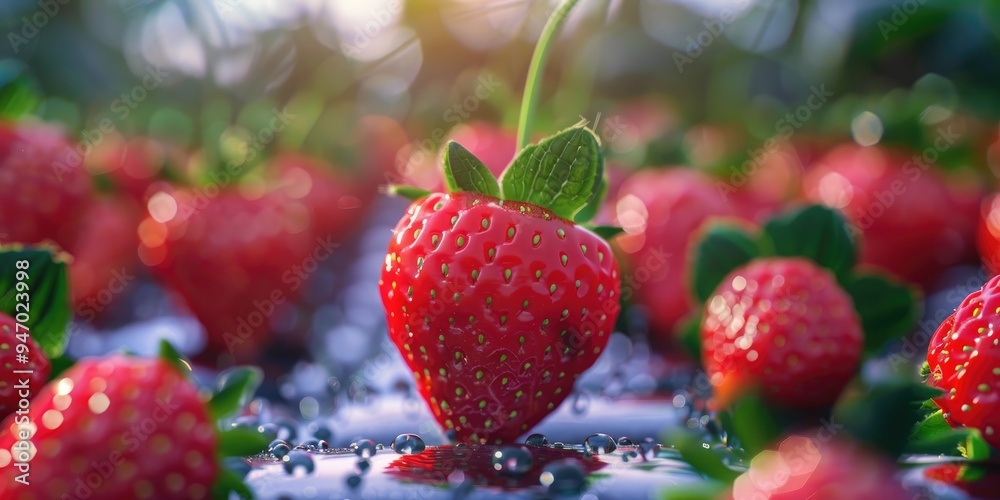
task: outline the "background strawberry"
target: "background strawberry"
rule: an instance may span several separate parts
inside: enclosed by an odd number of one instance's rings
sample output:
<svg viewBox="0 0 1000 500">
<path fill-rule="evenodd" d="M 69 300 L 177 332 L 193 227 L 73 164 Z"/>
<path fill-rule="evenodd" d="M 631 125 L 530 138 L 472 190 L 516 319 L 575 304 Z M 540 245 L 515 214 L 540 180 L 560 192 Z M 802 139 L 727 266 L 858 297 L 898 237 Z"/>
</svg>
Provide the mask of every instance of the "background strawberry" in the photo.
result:
<svg viewBox="0 0 1000 500">
<path fill-rule="evenodd" d="M 303 282 L 294 272 L 293 266 L 302 263 L 319 243 L 313 241 L 308 230 L 309 215 L 304 208 L 288 204 L 285 198 L 270 192 L 252 200 L 234 189 L 221 191 L 215 197 L 206 197 L 203 191 L 178 191 L 170 193 L 178 207 L 174 217 L 160 223 L 151 214 L 143 224 L 149 228 L 144 231 L 141 250 L 142 258 L 160 279 L 179 295 L 185 305 L 204 326 L 208 335 L 208 350 L 205 361 L 231 363 L 232 359 L 250 359 L 270 340 L 272 316 L 280 302 L 292 301 L 301 294 Z M 214 357 L 223 354 L 222 360 Z"/>
<path fill-rule="evenodd" d="M 123 291 L 138 268 L 138 242 L 137 228 L 140 218 L 140 209 L 131 200 L 112 197 L 103 197 L 93 201 L 85 212 L 81 233 L 71 248 L 74 259 L 70 266 L 70 287 L 74 307 L 77 311 L 90 310 L 95 312 L 81 315 L 86 320 L 94 320 L 90 316 L 108 305 L 108 301 Z"/>
<path fill-rule="evenodd" d="M 1000 328 L 1000 275 L 989 280 L 982 288 L 971 293 L 961 302 L 954 314 L 945 321 L 934 335 L 929 345 L 927 359 L 930 371 L 927 383 L 946 392 L 935 399 L 945 418 L 953 426 L 964 426 L 979 429 L 984 439 L 994 447 L 1000 447 L 1000 414 L 996 407 L 1000 393 L 1000 350 L 994 337 L 994 330 Z"/>
<path fill-rule="evenodd" d="M 1000 273 L 1000 196 L 993 194 L 985 200 L 981 208 L 976 235 L 977 249 L 982 263 L 990 273 L 994 275 Z"/>
<path fill-rule="evenodd" d="M 28 331 L 17 328 L 15 320 L 6 314 L 0 313 L 0 364 L 6 368 L 0 376 L 0 419 L 16 411 L 21 397 L 19 393 L 24 389 L 17 387 L 23 379 L 28 381 L 29 399 L 34 396 L 40 391 L 47 380 L 51 369 L 50 361 L 44 354 L 40 346 L 29 335 L 26 343 L 28 348 L 26 364 L 17 359 L 17 346 L 22 343 L 22 338 L 18 338 L 16 334 Z M 34 370 L 31 374 L 15 374 L 12 370 L 27 370 Z"/>
<path fill-rule="evenodd" d="M 650 170 L 638 172 L 627 179 L 617 193 L 617 223 L 626 231 L 613 242 L 619 250 L 627 278 L 623 290 L 625 298 L 641 305 L 648 316 L 651 328 L 651 344 L 662 348 L 672 344 L 672 333 L 680 320 L 694 308 L 694 301 L 687 287 L 689 278 L 687 261 L 690 241 L 698 228 L 709 218 L 719 216 L 738 216 L 734 206 L 725 200 L 709 178 L 693 171 L 679 168 L 663 170 Z"/>
<path fill-rule="evenodd" d="M 90 180 L 83 167 L 80 155 L 75 151 L 61 132 L 54 128 L 42 125 L 0 123 L 0 242 L 38 243 L 48 239 L 65 248 L 71 246 L 79 231 L 79 224 L 90 195 Z"/>
<path fill-rule="evenodd" d="M 766 398 L 775 404 L 798 408 L 830 406 L 858 368 L 864 339 L 861 324 L 851 298 L 838 284 L 830 272 L 803 258 L 758 259 L 730 273 L 707 301 L 701 328 L 704 365 L 722 405 L 734 392 L 750 386 L 759 386 Z"/>
<path fill-rule="evenodd" d="M 926 287 L 931 286 L 945 269 L 968 258 L 974 247 L 976 212 L 979 206 L 977 187 L 968 190 L 950 186 L 933 168 L 925 169 L 911 160 L 912 153 L 880 147 L 863 147 L 851 144 L 836 147 L 815 164 L 804 179 L 804 194 L 807 199 L 842 211 L 853 226 L 852 231 L 861 235 L 861 262 L 883 268 L 906 280 Z"/>
<path fill-rule="evenodd" d="M 417 380 L 417 386 L 441 426 L 454 430 L 458 441 L 479 443 L 511 441 L 540 421 L 570 394 L 575 379 L 596 360 L 611 335 L 619 308 L 618 268 L 608 244 L 597 235 L 567 220 L 585 207 L 599 188 L 601 159 L 597 138 L 589 130 L 577 127 L 526 148 L 503 175 L 505 201 L 498 199 L 501 188 L 485 165 L 456 143 L 447 145 L 444 169 L 451 194 L 435 193 L 416 201 L 398 224 L 388 248 L 380 284 L 390 335 Z M 523 179 L 547 182 L 547 189 L 524 189 Z M 574 178 L 574 184 L 559 181 Z"/>
<path fill-rule="evenodd" d="M 124 498 L 145 498 L 160 497 L 207 498 L 218 472 L 216 461 L 216 429 L 197 390 L 176 367 L 157 359 L 132 358 L 115 355 L 83 360 L 47 386 L 32 401 L 29 416 L 33 424 L 30 487 L 14 481 L 19 469 L 11 465 L 11 453 L 0 451 L 0 497 L 19 499 L 77 497 Z M 0 450 L 9 450 L 16 445 L 20 426 L 12 415 L 0 427 Z"/>
</svg>

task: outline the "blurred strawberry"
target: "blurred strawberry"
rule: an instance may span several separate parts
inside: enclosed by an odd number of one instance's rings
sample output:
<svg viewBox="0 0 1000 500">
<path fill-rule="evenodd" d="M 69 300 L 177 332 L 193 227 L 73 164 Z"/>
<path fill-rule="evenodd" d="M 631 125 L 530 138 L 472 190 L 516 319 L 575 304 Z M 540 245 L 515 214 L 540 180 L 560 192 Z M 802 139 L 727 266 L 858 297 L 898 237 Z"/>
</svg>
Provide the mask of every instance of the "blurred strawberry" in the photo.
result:
<svg viewBox="0 0 1000 500">
<path fill-rule="evenodd" d="M 739 476 L 734 483 L 730 497 L 736 500 L 753 499 L 794 500 L 804 499 L 815 500 L 836 500 L 848 498 L 875 498 L 887 500 L 906 499 L 912 498 L 893 476 L 895 470 L 892 464 L 854 444 L 836 440 L 824 443 L 819 448 L 812 439 L 800 436 L 792 436 L 783 440 L 775 451 L 765 451 L 754 457 L 748 470 Z"/>
<path fill-rule="evenodd" d="M 38 243 L 50 239 L 65 248 L 70 247 L 79 231 L 79 224 L 89 197 L 90 180 L 82 166 L 82 158 L 59 130 L 44 125 L 0 123 L 0 242 Z"/>
<path fill-rule="evenodd" d="M 50 360 L 46 357 L 41 348 L 34 340 L 27 329 L 18 327 L 15 319 L 0 312 L 0 363 L 6 368 L 0 375 L 0 420 L 18 410 L 22 397 L 22 392 L 26 391 L 29 400 L 41 390 L 47 379 L 51 370 Z M 23 345 L 27 347 L 27 358 L 17 359 L 22 353 L 18 346 Z M 30 374 L 16 374 L 14 370 L 31 370 Z"/>
<path fill-rule="evenodd" d="M 140 209 L 132 201 L 121 198 L 105 197 L 96 200 L 88 207 L 83 218 L 80 235 L 70 249 L 73 259 L 69 269 L 71 296 L 76 314 L 85 321 L 92 321 L 109 306 L 114 297 L 123 292 L 134 278 L 138 265 L 138 243 L 137 228 L 140 218 Z"/>
<path fill-rule="evenodd" d="M 1000 197 L 995 194 L 984 200 L 980 213 L 977 231 L 977 248 L 982 263 L 992 275 L 1000 274 Z"/>
<path fill-rule="evenodd" d="M 353 173 L 339 170 L 316 159 L 298 154 L 283 154 L 271 160 L 278 174 L 279 191 L 291 202 L 298 202 L 305 206 L 308 211 L 310 219 L 309 226 L 314 235 L 318 237 L 331 237 L 338 242 L 365 221 L 366 214 L 377 194 L 377 183 L 368 172 Z"/>
<path fill-rule="evenodd" d="M 730 197 L 741 215 L 755 221 L 761 221 L 782 210 L 788 202 L 798 194 L 801 185 L 804 168 L 798 147 L 790 142 L 774 139 L 774 143 L 769 141 L 759 148 L 750 151 L 752 155 L 741 163 L 724 172 L 722 178 L 716 181 L 716 187 Z"/>
<path fill-rule="evenodd" d="M 903 151 L 877 147 L 864 147 L 851 144 L 837 147 L 821 159 L 804 179 L 804 194 L 807 199 L 841 210 L 849 220 L 851 232 L 861 238 L 861 261 L 887 270 L 906 280 L 928 288 L 947 267 L 962 261 L 969 254 L 974 242 L 975 221 L 979 195 L 977 190 L 957 189 L 948 184 L 932 166 L 920 160 L 918 156 Z"/>
<path fill-rule="evenodd" d="M 140 256 L 161 280 L 178 294 L 208 332 L 208 362 L 239 360 L 253 358 L 270 338 L 272 317 L 280 305 L 298 298 L 310 270 L 304 264 L 310 259 L 325 258 L 336 245 L 329 237 L 313 240 L 308 228 L 309 214 L 302 205 L 290 204 L 282 193 L 267 192 L 257 198 L 249 198 L 236 189 L 217 191 L 213 197 L 208 189 L 156 193 L 150 200 L 149 216 L 142 222 L 140 232 Z M 211 356 L 228 353 L 220 359 Z"/>
<path fill-rule="evenodd" d="M 140 204 L 144 204 L 155 191 L 154 185 L 160 180 L 165 166 L 169 164 L 182 164 L 184 160 L 181 150 L 170 146 L 164 142 L 145 137 L 124 138 L 119 135 L 109 135 L 100 143 L 96 145 L 86 160 L 88 170 L 93 174 L 106 174 L 114 184 L 115 188 Z"/>
<path fill-rule="evenodd" d="M 932 466 L 923 471 L 923 476 L 932 482 L 939 483 L 958 489 L 970 497 L 981 499 L 993 499 L 1000 498 L 1000 473 L 995 466 L 989 466 L 982 464 L 946 463 Z"/>
<path fill-rule="evenodd" d="M 671 343 L 671 333 L 677 322 L 693 308 L 693 300 L 688 291 L 687 262 L 689 242 L 696 231 L 708 218 L 716 216 L 737 216 L 735 208 L 723 198 L 710 179 L 696 172 L 679 168 L 666 170 L 649 170 L 638 172 L 625 181 L 618 193 L 616 205 L 617 221 L 626 232 L 614 240 L 627 271 L 623 275 L 623 299 L 634 301 L 643 306 L 650 320 L 652 343 L 662 348 Z"/>
</svg>

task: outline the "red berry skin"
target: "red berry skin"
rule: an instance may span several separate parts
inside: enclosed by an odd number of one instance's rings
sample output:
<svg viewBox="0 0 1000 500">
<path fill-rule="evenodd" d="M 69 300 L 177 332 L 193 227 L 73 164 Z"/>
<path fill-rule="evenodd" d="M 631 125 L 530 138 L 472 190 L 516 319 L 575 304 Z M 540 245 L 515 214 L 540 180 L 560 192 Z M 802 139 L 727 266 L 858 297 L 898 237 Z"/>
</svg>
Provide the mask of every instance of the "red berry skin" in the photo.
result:
<svg viewBox="0 0 1000 500">
<path fill-rule="evenodd" d="M 993 499 L 1000 498 L 1000 473 L 992 466 L 980 464 L 973 466 L 985 470 L 985 475 L 975 479 L 965 479 L 960 477 L 964 463 L 945 463 L 932 466 L 923 471 L 923 475 L 928 480 L 946 485 L 963 492 L 969 497 L 979 499 Z"/>
<path fill-rule="evenodd" d="M 805 198 L 841 210 L 852 225 L 852 230 L 861 233 L 860 258 L 862 263 L 880 267 L 907 281 L 926 287 L 931 286 L 944 270 L 966 259 L 975 246 L 975 223 L 978 206 L 977 195 L 969 195 L 948 184 L 933 168 L 925 169 L 912 160 L 913 153 L 876 147 L 863 147 L 851 144 L 836 147 L 816 163 L 803 181 Z"/>
<path fill-rule="evenodd" d="M 852 443 L 840 440 L 823 443 L 818 447 L 813 439 L 802 436 L 789 436 L 779 444 L 776 451 L 765 451 L 753 459 L 749 469 L 735 480 L 729 498 L 736 500 L 765 499 L 776 500 L 838 500 L 850 498 L 864 498 L 894 500 L 907 500 L 913 498 L 894 477 L 895 470 L 892 464 Z M 813 435 L 823 435 L 824 430 L 818 429 Z"/>
<path fill-rule="evenodd" d="M 944 391 L 943 395 L 935 399 L 950 425 L 979 428 L 985 440 L 995 447 L 1000 447 L 1000 349 L 1000 275 L 989 280 L 982 288 L 971 293 L 961 302 L 954 314 L 943 322 L 929 343 L 927 360 L 930 370 L 928 384 Z"/>
<path fill-rule="evenodd" d="M 982 204 L 977 231 L 977 249 L 982 263 L 992 275 L 1000 274 L 1000 197 L 994 194 L 986 199 Z"/>
<path fill-rule="evenodd" d="M 756 386 L 769 401 L 789 408 L 808 409 L 827 407 L 835 402 L 843 388 L 855 374 L 862 354 L 863 331 L 852 300 L 838 284 L 830 272 L 803 258 L 768 258 L 756 260 L 729 273 L 706 303 L 701 329 L 704 364 L 716 393 L 717 403 L 724 405 L 744 390 Z"/>
<path fill-rule="evenodd" d="M 14 481 L 19 472 L 12 462 L 11 451 L 16 444 L 21 428 L 16 415 L 9 416 L 0 427 L 0 497 L 18 499 L 81 498 L 207 498 L 218 471 L 215 460 L 217 439 L 215 428 L 195 387 L 175 368 L 158 359 L 115 356 L 83 360 L 41 390 L 31 403 L 26 429 L 36 428 L 31 436 L 30 486 Z"/>
<path fill-rule="evenodd" d="M 389 246 L 379 286 L 387 314 L 389 333 L 416 378 L 418 389 L 441 425 L 454 431 L 459 442 L 485 443 L 510 442 L 539 422 L 570 394 L 575 379 L 594 362 L 607 343 L 619 311 L 619 271 L 608 244 L 598 236 L 537 206 L 467 193 L 435 194 L 413 203 L 398 225 Z"/>
<path fill-rule="evenodd" d="M 141 257 L 159 279 L 178 295 L 187 307 L 205 328 L 208 338 L 207 354 L 202 361 L 210 363 L 252 362 L 271 338 L 270 321 L 281 304 L 296 300 L 304 289 L 304 278 L 299 273 L 304 260 L 324 245 L 331 246 L 328 239 L 314 240 L 308 230 L 308 216 L 304 207 L 270 193 L 255 199 L 248 199 L 236 190 L 224 190 L 206 201 L 195 192 L 179 191 L 170 194 L 177 200 L 178 212 L 171 220 L 161 224 L 150 217 L 143 222 Z"/>
<path fill-rule="evenodd" d="M 51 369 L 50 361 L 44 354 L 41 348 L 30 336 L 30 331 L 16 328 L 16 320 L 0 312 L 0 366 L 7 367 L 0 374 L 0 418 L 6 417 L 17 410 L 21 398 L 19 393 L 22 389 L 14 387 L 26 379 L 28 383 L 29 399 L 41 390 L 47 379 Z M 17 335 L 27 331 L 29 335 L 26 343 L 28 348 L 27 357 L 27 364 L 17 360 L 17 346 L 23 342 Z M 12 370 L 27 370 L 34 370 L 31 374 L 15 374 Z"/>
<path fill-rule="evenodd" d="M 79 155 L 73 150 L 64 136 L 56 129 L 43 126 L 0 123 L 0 242 L 39 243 L 46 240 L 53 241 L 65 249 L 70 247 L 76 238 L 81 217 L 90 195 L 90 180 L 82 165 Z"/>
<path fill-rule="evenodd" d="M 137 231 L 141 210 L 129 199 L 108 197 L 95 200 L 88 208 L 82 224 L 83 229 L 71 249 L 73 260 L 69 267 L 71 294 L 76 314 L 85 321 L 93 321 L 108 304 L 108 297 L 114 297 L 123 292 L 130 286 L 138 265 L 137 251 L 139 242 Z"/>
<path fill-rule="evenodd" d="M 620 188 L 616 205 L 617 223 L 626 231 L 614 239 L 626 271 L 623 289 L 624 298 L 642 306 L 649 318 L 652 344 L 663 351 L 673 343 L 672 333 L 677 323 L 695 307 L 689 288 L 688 259 L 691 241 L 699 228 L 711 217 L 733 217 L 738 215 L 733 204 L 729 203 L 708 177 L 686 169 L 675 168 L 663 171 L 644 171 L 633 174 Z"/>
</svg>

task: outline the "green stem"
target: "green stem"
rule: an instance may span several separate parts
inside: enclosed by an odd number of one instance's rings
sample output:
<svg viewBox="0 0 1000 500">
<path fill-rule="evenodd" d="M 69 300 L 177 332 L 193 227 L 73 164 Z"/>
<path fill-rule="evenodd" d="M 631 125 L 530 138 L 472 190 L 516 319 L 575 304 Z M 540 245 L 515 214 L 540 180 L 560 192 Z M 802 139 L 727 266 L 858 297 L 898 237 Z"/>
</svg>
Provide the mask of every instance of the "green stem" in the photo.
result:
<svg viewBox="0 0 1000 500">
<path fill-rule="evenodd" d="M 529 67 L 521 107 L 521 111 L 518 123 L 518 150 L 522 149 L 530 143 L 531 130 L 534 120 L 541 84 L 541 75 L 542 69 L 547 59 L 552 42 L 559 29 L 578 0 L 563 0 L 557 9 L 552 13 L 543 29 L 534 51 Z"/>
</svg>

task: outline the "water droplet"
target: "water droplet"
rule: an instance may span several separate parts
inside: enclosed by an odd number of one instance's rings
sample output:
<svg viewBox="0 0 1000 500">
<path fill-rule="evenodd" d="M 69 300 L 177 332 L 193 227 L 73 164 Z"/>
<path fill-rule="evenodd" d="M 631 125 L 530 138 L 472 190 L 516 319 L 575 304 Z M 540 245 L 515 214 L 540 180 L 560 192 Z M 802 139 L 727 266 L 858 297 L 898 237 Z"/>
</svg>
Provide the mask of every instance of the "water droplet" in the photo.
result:
<svg viewBox="0 0 1000 500">
<path fill-rule="evenodd" d="M 561 449 L 565 448 L 565 444 L 561 442 L 554 442 L 552 446 L 557 449 Z"/>
<path fill-rule="evenodd" d="M 270 443 L 268 449 L 268 453 L 279 459 L 287 455 L 291 450 L 291 446 L 285 441 L 280 439 L 276 439 Z"/>
<path fill-rule="evenodd" d="M 353 489 L 358 487 L 362 480 L 361 476 L 356 474 L 352 474 L 347 478 L 346 482 L 349 487 Z"/>
<path fill-rule="evenodd" d="M 593 454 L 603 454 L 610 453 L 616 450 L 617 445 L 614 439 L 609 435 L 601 433 L 596 433 L 589 436 L 585 439 L 583 444 L 586 451 Z"/>
<path fill-rule="evenodd" d="M 294 450 L 287 453 L 282 459 L 285 470 L 287 474 L 293 474 L 297 468 L 301 467 L 305 470 L 306 474 L 310 474 L 315 470 L 315 465 L 308 453 L 302 451 Z"/>
<path fill-rule="evenodd" d="M 635 445 L 634 441 L 630 438 L 626 436 L 621 436 L 623 437 L 618 438 L 617 443 L 619 447 L 626 447 L 635 446 Z"/>
<path fill-rule="evenodd" d="M 278 438 L 278 428 L 275 424 L 271 423 L 267 423 L 261 425 L 257 427 L 257 431 L 267 437 L 273 440 Z"/>
<path fill-rule="evenodd" d="M 536 433 L 528 436 L 525 441 L 525 445 L 536 446 L 548 446 L 549 442 L 546 436 L 542 434 Z"/>
<path fill-rule="evenodd" d="M 392 449 L 399 454 L 414 454 L 422 452 L 425 448 L 425 445 L 422 439 L 416 434 L 399 434 L 392 443 Z"/>
<path fill-rule="evenodd" d="M 385 446 L 382 444 L 380 443 L 376 445 L 376 451 L 377 449 L 379 451 L 384 450 Z"/>
<path fill-rule="evenodd" d="M 375 442 L 369 439 L 362 439 L 359 440 L 351 446 L 355 453 L 357 455 L 363 459 L 369 458 L 375 455 L 380 445 L 376 445 Z"/>
<path fill-rule="evenodd" d="M 359 459 L 355 465 L 355 469 L 358 474 L 362 475 L 368 472 L 371 468 L 371 464 L 369 460 L 365 459 Z"/>
<path fill-rule="evenodd" d="M 313 422 L 308 425 L 308 430 L 311 435 L 317 439 L 328 441 L 332 440 L 333 432 L 327 427 L 323 424 L 318 422 Z"/>
<path fill-rule="evenodd" d="M 531 469 L 533 462 L 533 457 L 530 451 L 526 448 L 522 446 L 506 446 L 495 450 L 492 454 L 492 460 L 493 468 L 503 474 L 515 476 L 519 476 L 524 474 Z"/>
<path fill-rule="evenodd" d="M 584 489 L 585 483 L 585 474 L 575 459 L 562 459 L 550 463 L 545 466 L 539 480 L 542 485 L 548 487 L 549 494 L 556 495 L 573 495 L 578 494 Z"/>
<path fill-rule="evenodd" d="M 277 427 L 277 438 L 287 441 L 294 441 L 297 436 L 297 424 L 295 421 L 288 418 L 282 418 L 275 421 L 274 423 Z"/>
<path fill-rule="evenodd" d="M 645 438 L 639 445 L 639 451 L 644 461 L 650 461 L 658 455 L 661 447 L 660 444 L 651 438 Z"/>
</svg>

